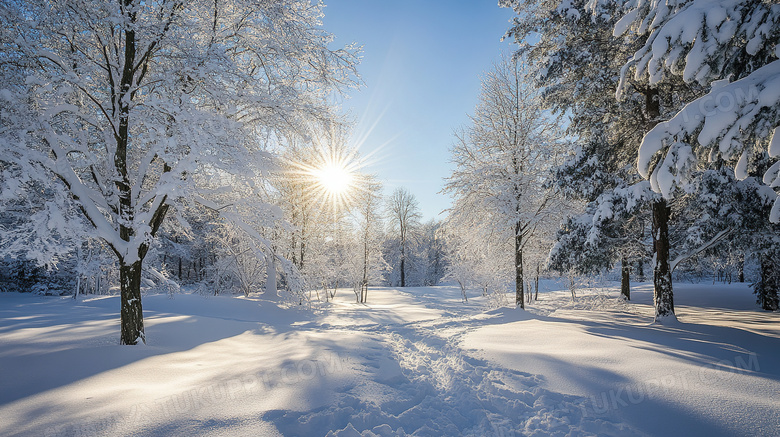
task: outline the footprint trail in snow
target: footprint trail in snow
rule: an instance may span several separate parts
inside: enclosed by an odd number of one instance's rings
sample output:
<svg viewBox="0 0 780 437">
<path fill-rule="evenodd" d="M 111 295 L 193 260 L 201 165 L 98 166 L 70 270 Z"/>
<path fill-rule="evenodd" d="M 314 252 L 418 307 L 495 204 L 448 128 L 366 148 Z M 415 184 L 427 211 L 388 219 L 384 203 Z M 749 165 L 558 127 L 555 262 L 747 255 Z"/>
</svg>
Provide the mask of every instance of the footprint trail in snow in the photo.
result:
<svg viewBox="0 0 780 437">
<path fill-rule="evenodd" d="M 552 436 L 586 435 L 619 436 L 642 435 L 623 424 L 617 424 L 587 409 L 583 398 L 552 392 L 541 387 L 542 380 L 537 376 L 496 366 L 487 361 L 469 355 L 460 346 L 460 339 L 468 332 L 481 325 L 479 313 L 463 316 L 444 311 L 436 317 L 408 322 L 378 324 L 356 319 L 356 325 L 345 329 L 349 322 L 344 317 L 366 317 L 358 311 L 343 313 L 337 326 L 323 325 L 334 338 L 346 332 L 359 332 L 364 338 L 363 348 L 352 352 L 349 366 L 358 374 L 353 383 L 337 394 L 331 403 L 314 411 L 305 412 L 283 411 L 270 412 L 263 418 L 274 423 L 284 435 L 317 435 L 315 430 L 322 430 L 322 435 L 338 437 L 369 436 L 514 436 L 529 435 Z M 417 299 L 410 293 L 400 292 L 415 305 L 431 305 L 431 300 Z M 403 313 L 386 319 L 403 320 Z M 399 311 L 409 307 L 398 306 Z"/>
</svg>

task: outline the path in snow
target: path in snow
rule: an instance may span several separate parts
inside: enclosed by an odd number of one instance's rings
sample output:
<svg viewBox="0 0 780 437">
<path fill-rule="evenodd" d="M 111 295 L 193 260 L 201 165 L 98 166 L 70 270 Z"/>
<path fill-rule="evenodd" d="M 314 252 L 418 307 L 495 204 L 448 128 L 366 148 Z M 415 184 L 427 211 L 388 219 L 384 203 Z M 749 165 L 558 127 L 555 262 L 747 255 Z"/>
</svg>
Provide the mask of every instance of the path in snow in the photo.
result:
<svg viewBox="0 0 780 437">
<path fill-rule="evenodd" d="M 528 312 L 507 308 L 485 311 L 481 296 L 463 305 L 456 287 L 371 289 L 368 305 L 354 304 L 354 294 L 344 290 L 315 312 L 279 309 L 261 298 L 146 295 L 144 305 L 149 346 L 118 347 L 118 298 L 101 297 L 78 300 L 0 292 L 0 435 L 19 436 L 194 436 L 257 435 L 261 436 L 482 435 L 775 435 L 780 426 L 780 330 L 777 315 L 758 311 L 746 286 L 690 285 L 675 286 L 680 325 L 652 326 L 651 294 L 646 284 L 635 287 L 631 305 L 616 301 L 616 290 L 584 290 L 575 302 L 549 282 L 539 302 L 530 303 Z"/>
<path fill-rule="evenodd" d="M 640 435 L 630 427 L 610 422 L 607 416 L 586 410 L 582 398 L 553 392 L 540 387 L 540 377 L 516 370 L 509 370 L 465 354 L 461 348 L 462 336 L 503 313 L 482 314 L 480 304 L 462 305 L 459 290 L 451 287 L 383 289 L 371 293 L 375 301 L 369 308 L 356 309 L 348 294 L 343 294 L 333 304 L 331 315 L 321 327 L 338 336 L 333 326 L 352 326 L 367 337 L 367 346 L 356 355 L 362 377 L 351 387 L 338 395 L 334 403 L 313 412 L 277 412 L 268 416 L 285 435 L 306 435 L 313 429 L 331 429 L 331 436 L 440 435 L 506 436 L 517 435 Z"/>
</svg>

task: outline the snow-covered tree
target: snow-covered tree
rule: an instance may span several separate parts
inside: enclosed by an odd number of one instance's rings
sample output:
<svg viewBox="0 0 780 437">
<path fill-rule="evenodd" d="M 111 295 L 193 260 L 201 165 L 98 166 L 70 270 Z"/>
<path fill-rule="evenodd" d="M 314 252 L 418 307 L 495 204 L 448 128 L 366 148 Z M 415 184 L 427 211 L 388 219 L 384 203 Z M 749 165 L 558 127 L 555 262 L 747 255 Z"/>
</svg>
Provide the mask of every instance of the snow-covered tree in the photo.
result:
<svg viewBox="0 0 780 437">
<path fill-rule="evenodd" d="M 446 269 L 446 254 L 445 241 L 442 232 L 443 222 L 433 219 L 421 225 L 420 236 L 420 243 L 419 245 L 421 266 L 421 281 L 422 285 L 429 286 L 437 285 L 444 276 Z"/>
<path fill-rule="evenodd" d="M 387 200 L 386 211 L 388 231 L 392 239 L 396 242 L 397 246 L 399 282 L 400 287 L 406 287 L 408 263 L 411 253 L 410 249 L 419 230 L 421 216 L 417 199 L 413 194 L 403 187 L 396 188 Z"/>
<path fill-rule="evenodd" d="M 556 171 L 555 186 L 568 200 L 591 202 L 588 211 L 603 209 L 596 200 L 619 197 L 639 177 L 634 165 L 637 147 L 649 121 L 645 105 L 647 90 L 635 90 L 636 98 L 618 101 L 612 97 L 617 86 L 621 62 L 630 52 L 632 46 L 613 37 L 611 30 L 615 20 L 609 12 L 593 16 L 583 13 L 587 1 L 548 1 L 540 2 L 519 0 L 503 2 L 503 6 L 511 6 L 518 15 L 506 36 L 514 37 L 518 45 L 518 53 L 526 57 L 536 68 L 532 78 L 540 93 L 544 107 L 568 116 L 567 131 L 577 145 L 575 152 Z M 627 217 L 630 223 L 645 222 L 644 217 L 616 213 L 614 221 L 601 219 L 597 229 L 589 229 L 594 224 L 592 214 L 586 211 L 584 216 L 571 219 L 563 226 L 559 242 L 551 256 L 551 267 L 579 274 L 611 266 L 614 262 L 628 263 L 627 254 L 641 256 L 635 244 L 639 237 L 632 226 L 625 226 Z M 608 238 L 591 239 L 590 244 L 585 244 L 588 233 L 608 231 Z M 648 215 L 648 208 L 633 208 L 631 214 Z M 628 276 L 624 275 L 623 291 L 629 293 Z"/>
<path fill-rule="evenodd" d="M 456 134 L 456 140 L 450 154 L 455 168 L 447 180 L 444 190 L 454 196 L 454 204 L 449 216 L 459 230 L 472 228 L 471 232 L 487 234 L 497 232 L 513 242 L 514 273 L 517 305 L 524 309 L 524 291 L 523 250 L 540 224 L 548 219 L 558 200 L 552 189 L 544 186 L 556 164 L 560 164 L 562 151 L 557 123 L 542 111 L 537 94 L 526 79 L 522 64 L 513 59 L 504 59 L 484 77 L 479 102 L 468 126 Z"/>
<path fill-rule="evenodd" d="M 513 263 L 511 256 L 513 245 L 506 237 L 498 233 L 486 234 L 472 232 L 472 228 L 458 228 L 458 222 L 448 220 L 444 226 L 444 238 L 446 242 L 446 267 L 444 279 L 457 282 L 461 290 L 463 303 L 468 302 L 468 296 L 467 291 L 473 288 L 478 288 L 481 294 L 488 298 L 488 306 L 500 306 L 506 304 L 507 285 L 512 281 Z"/>
<path fill-rule="evenodd" d="M 708 88 L 706 93 L 689 103 L 672 117 L 654 127 L 643 139 L 637 164 L 640 173 L 651 181 L 654 190 L 669 198 L 674 187 L 685 183 L 697 161 L 712 162 L 720 159 L 734 164 L 736 179 L 746 179 L 748 161 L 753 154 L 750 149 L 757 139 L 772 137 L 768 150 L 770 157 L 780 157 L 780 23 L 780 6 L 776 2 L 760 0 L 682 0 L 671 2 L 655 0 L 634 0 L 623 3 L 623 16 L 613 29 L 616 35 L 636 35 L 645 40 L 624 66 L 617 96 L 622 97 L 632 81 L 645 83 L 651 87 L 666 83 L 676 77 Z M 764 175 L 764 182 L 773 187 L 780 187 L 780 162 L 776 162 Z M 773 222 L 780 221 L 780 197 L 769 215 Z"/>
<path fill-rule="evenodd" d="M 321 4 L 298 0 L 263 2 L 232 0 L 222 2 L 166 0 L 155 1 L 27 0 L 0 4 L 0 50 L 25 78 L 23 85 L 1 89 L 4 122 L 0 140 L 0 159 L 24 168 L 22 182 L 33 179 L 44 181 L 76 204 L 94 234 L 104 240 L 119 262 L 121 297 L 121 344 L 135 344 L 144 338 L 140 285 L 143 262 L 166 216 L 185 199 L 199 201 L 235 223 L 261 245 L 269 246 L 268 240 L 242 221 L 239 213 L 247 192 L 255 193 L 251 203 L 262 206 L 262 177 L 272 158 L 260 148 L 262 138 L 282 138 L 281 132 L 304 128 L 306 118 L 327 115 L 326 98 L 333 89 L 351 83 L 355 58 L 352 50 L 332 50 L 328 46 L 332 38 L 320 28 Z M 261 210 L 255 216 L 269 218 L 275 214 Z M 228 195 L 239 191 L 242 197 Z"/>
<path fill-rule="evenodd" d="M 675 188 L 686 184 L 702 163 L 723 161 L 733 163 L 737 179 L 746 179 L 750 148 L 759 139 L 768 137 L 780 121 L 780 63 L 777 50 L 780 39 L 780 5 L 764 1 L 715 1 L 687 0 L 672 2 L 633 0 L 622 4 L 624 16 L 615 24 L 614 33 L 642 43 L 622 69 L 617 97 L 622 98 L 626 90 L 638 83 L 654 88 L 674 80 L 681 80 L 707 87 L 703 96 L 690 101 L 671 118 L 656 125 L 644 137 L 638 155 L 637 167 L 642 176 L 650 180 L 653 190 L 662 194 L 664 201 L 673 197 Z M 778 185 L 777 175 L 778 163 L 764 175 L 765 182 L 772 186 Z M 658 315 L 664 315 L 674 311 L 669 298 L 666 307 L 656 305 Z M 653 208 L 654 222 L 668 216 L 668 210 Z M 780 201 L 776 202 L 769 218 L 774 221 L 780 220 Z M 656 270 L 671 270 L 664 261 L 657 253 Z M 775 150 L 773 139 L 768 152 L 773 156 L 780 155 L 780 147 Z M 667 226 L 658 226 L 653 229 L 663 235 Z M 671 283 L 669 278 L 668 293 L 671 299 Z M 656 240 L 656 248 L 663 242 Z"/>
<path fill-rule="evenodd" d="M 382 274 L 386 268 L 386 264 L 382 256 L 381 247 L 383 232 L 381 185 L 375 177 L 368 175 L 361 183 L 362 187 L 356 198 L 354 215 L 357 223 L 356 245 L 358 256 L 353 256 L 353 280 L 357 303 L 363 303 L 367 301 L 369 284 L 376 284 L 382 280 Z"/>
<path fill-rule="evenodd" d="M 650 202 L 656 195 L 651 191 L 648 182 L 628 186 L 623 185 L 607 190 L 587 205 L 584 212 L 576 216 L 567 218 L 558 231 L 557 242 L 549 254 L 549 268 L 563 273 L 586 274 L 595 274 L 612 267 L 617 261 L 621 263 L 621 293 L 626 299 L 630 299 L 629 260 L 642 259 L 647 256 L 645 238 L 647 234 L 645 221 L 647 217 L 646 211 Z"/>
<path fill-rule="evenodd" d="M 626 20 L 620 20 L 625 8 L 665 7 L 664 2 L 648 1 L 611 1 L 549 0 L 536 7 L 535 2 L 518 0 L 505 2 L 518 12 L 518 18 L 509 33 L 521 44 L 521 51 L 538 62 L 537 84 L 543 87 L 546 103 L 557 110 L 572 112 L 571 134 L 578 135 L 581 149 L 580 157 L 558 173 L 563 176 L 563 185 L 569 185 L 568 178 L 578 183 L 574 191 L 581 191 L 589 202 L 614 198 L 637 181 L 637 172 L 631 170 L 643 136 L 660 122 L 673 117 L 689 102 L 706 93 L 708 84 L 683 80 L 682 76 L 669 75 L 664 81 L 649 81 L 641 75 L 627 78 L 625 60 L 631 58 L 643 62 L 632 56 L 652 42 L 648 32 L 629 32 L 621 37 L 615 36 L 613 30 L 624 26 Z M 649 217 L 631 217 L 632 221 L 640 223 L 651 222 L 656 315 L 660 318 L 673 315 L 672 268 L 670 233 L 685 232 L 687 224 L 669 222 L 683 217 L 673 213 L 673 209 L 693 200 L 690 191 L 686 191 L 683 200 L 672 200 L 682 192 L 643 196 L 650 208 L 636 208 L 634 213 Z M 623 255 L 635 245 L 636 233 L 630 228 L 602 220 L 599 232 L 609 230 L 610 237 L 601 240 L 613 246 L 606 254 L 612 253 L 624 260 Z M 686 170 L 693 182 L 704 171 L 718 166 L 706 165 L 688 166 Z M 725 235 L 710 228 L 710 235 L 700 241 L 704 244 L 717 241 Z M 619 99 L 610 102 L 607 90 L 621 90 Z M 593 204 L 588 210 L 595 212 L 605 205 Z M 624 205 L 632 199 L 623 199 L 616 203 Z M 686 238 L 682 235 L 674 235 L 673 239 Z M 618 232 L 621 228 L 628 232 L 622 235 Z M 579 219 L 578 227 L 586 223 Z M 688 189 L 697 185 L 687 184 Z M 626 217 L 620 212 L 617 217 Z"/>
</svg>

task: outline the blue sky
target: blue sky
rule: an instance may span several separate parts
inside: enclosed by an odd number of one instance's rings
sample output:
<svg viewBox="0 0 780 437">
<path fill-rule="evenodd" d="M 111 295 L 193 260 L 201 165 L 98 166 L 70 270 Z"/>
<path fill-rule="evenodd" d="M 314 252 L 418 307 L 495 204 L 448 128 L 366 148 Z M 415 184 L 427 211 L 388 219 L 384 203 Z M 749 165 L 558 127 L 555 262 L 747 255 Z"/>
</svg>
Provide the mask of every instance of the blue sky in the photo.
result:
<svg viewBox="0 0 780 437">
<path fill-rule="evenodd" d="M 444 218 L 439 213 L 450 206 L 449 198 L 438 193 L 451 169 L 448 150 L 453 141 L 453 131 L 468 122 L 467 114 L 472 113 L 479 94 L 481 77 L 503 53 L 509 53 L 513 48 L 509 40 L 502 42 L 501 38 L 509 26 L 513 14 L 511 10 L 497 7 L 497 0 L 448 1 L 444 0 L 330 0 L 325 9 L 324 28 L 336 37 L 335 47 L 354 42 L 364 47 L 359 71 L 366 85 L 341 104 L 359 123 L 353 139 L 360 144 L 361 155 L 372 155 L 366 171 L 377 175 L 384 182 L 386 195 L 399 186 L 407 187 L 417 198 L 425 221 L 435 217 Z"/>
</svg>

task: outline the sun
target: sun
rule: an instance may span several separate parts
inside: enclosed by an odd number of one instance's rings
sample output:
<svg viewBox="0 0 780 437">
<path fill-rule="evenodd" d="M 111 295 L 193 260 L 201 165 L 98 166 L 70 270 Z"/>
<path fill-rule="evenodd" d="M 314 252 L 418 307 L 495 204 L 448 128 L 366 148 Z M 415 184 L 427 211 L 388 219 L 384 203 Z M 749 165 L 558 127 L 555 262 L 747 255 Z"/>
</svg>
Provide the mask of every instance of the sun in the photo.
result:
<svg viewBox="0 0 780 437">
<path fill-rule="evenodd" d="M 337 163 L 328 163 L 314 171 L 318 184 L 329 194 L 333 196 L 342 196 L 348 193 L 351 187 L 354 177 L 353 172 L 343 164 Z"/>
<path fill-rule="evenodd" d="M 357 151 L 365 139 L 361 138 L 354 140 L 347 138 L 344 132 L 337 130 L 313 136 L 310 143 L 303 147 L 291 149 L 289 154 L 282 155 L 284 185 L 291 184 L 287 187 L 295 192 L 294 196 L 300 196 L 301 205 L 316 205 L 316 211 L 341 214 L 349 212 L 360 202 L 374 177 L 364 172 L 371 161 Z M 368 157 L 374 156 L 373 151 Z"/>
<path fill-rule="evenodd" d="M 288 161 L 293 170 L 290 174 L 292 180 L 301 185 L 303 195 L 308 201 L 320 203 L 327 209 L 338 212 L 349 210 L 355 203 L 358 195 L 362 189 L 362 161 L 356 150 L 328 145 L 317 145 L 310 150 L 308 155 L 302 154 L 303 159 Z"/>
</svg>

